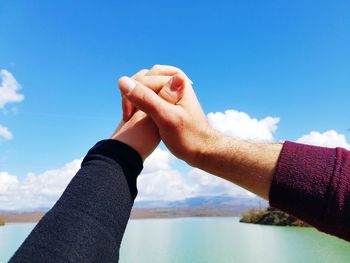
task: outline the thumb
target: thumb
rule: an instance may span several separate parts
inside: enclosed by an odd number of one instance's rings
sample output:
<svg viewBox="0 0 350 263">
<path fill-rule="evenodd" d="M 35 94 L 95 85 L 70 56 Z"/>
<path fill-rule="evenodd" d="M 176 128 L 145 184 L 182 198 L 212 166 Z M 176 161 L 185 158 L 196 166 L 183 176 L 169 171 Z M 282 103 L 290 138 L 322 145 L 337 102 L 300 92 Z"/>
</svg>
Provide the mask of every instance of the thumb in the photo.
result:
<svg viewBox="0 0 350 263">
<path fill-rule="evenodd" d="M 149 115 L 156 123 L 163 120 L 169 110 L 171 110 L 172 105 L 163 99 L 159 97 L 157 93 L 145 86 L 135 80 L 128 77 L 121 77 L 118 83 L 122 94 L 126 98 L 137 108 Z"/>
<path fill-rule="evenodd" d="M 172 110 L 172 104 L 178 103 L 182 98 L 184 94 L 184 90 L 186 83 L 186 77 L 180 74 L 178 74 L 171 78 L 164 86 L 159 92 L 158 95 L 152 90 L 138 82 L 133 79 L 126 77 L 122 77 L 119 81 L 119 87 L 123 95 L 135 106 L 142 111 L 146 113 L 156 122 L 163 120 L 168 115 L 170 110 Z"/>
<path fill-rule="evenodd" d="M 182 98 L 184 94 L 184 89 L 186 84 L 186 80 L 184 75 L 176 74 L 178 75 L 173 76 L 163 87 L 159 92 L 158 95 L 160 97 L 166 101 L 172 104 L 177 104 Z"/>
</svg>

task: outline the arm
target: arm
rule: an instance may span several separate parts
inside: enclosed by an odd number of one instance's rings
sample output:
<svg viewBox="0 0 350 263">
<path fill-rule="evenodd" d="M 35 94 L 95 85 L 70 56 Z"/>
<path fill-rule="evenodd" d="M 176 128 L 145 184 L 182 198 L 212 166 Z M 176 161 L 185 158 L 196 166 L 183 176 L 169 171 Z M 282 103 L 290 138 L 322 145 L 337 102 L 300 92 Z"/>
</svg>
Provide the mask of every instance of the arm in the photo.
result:
<svg viewBox="0 0 350 263">
<path fill-rule="evenodd" d="M 212 146 L 203 150 L 195 166 L 241 186 L 270 201 L 270 205 L 297 217 L 322 231 L 350 241 L 350 152 L 342 148 L 333 149 L 287 142 L 282 145 L 278 144 L 259 144 L 240 141 L 218 134 L 212 136 Z"/>
<path fill-rule="evenodd" d="M 267 199 L 274 171 L 282 146 L 279 144 L 254 144 L 237 140 L 227 137 L 216 131 L 210 126 L 191 85 L 186 76 L 180 74 L 174 76 L 172 80 L 178 86 L 186 86 L 179 102 L 175 105 L 166 102 L 164 99 L 168 95 L 161 92 L 158 93 L 141 85 L 136 84 L 129 87 L 125 85 L 120 86 L 123 95 L 137 107 L 148 114 L 158 126 L 160 135 L 163 141 L 172 153 L 189 164 L 240 185 L 261 196 Z"/>
<path fill-rule="evenodd" d="M 191 84 L 179 75 L 177 81 L 187 82 L 183 96 L 176 105 L 170 105 L 161 99 L 162 95 L 138 85 L 128 89 L 120 89 L 131 103 L 148 114 L 158 126 L 161 138 L 174 155 L 194 166 L 226 179 L 247 189 L 266 199 L 270 199 L 271 205 L 290 213 L 313 225 L 322 231 L 333 234 L 350 241 L 350 153 L 342 149 L 329 149 L 320 147 L 306 146 L 287 142 L 283 146 L 279 144 L 258 144 L 241 141 L 226 137 L 213 129 L 208 123 L 193 90 Z"/>
<path fill-rule="evenodd" d="M 114 140 L 106 140 L 98 143 L 91 149 L 83 160 L 81 168 L 69 184 L 62 196 L 54 206 L 40 221 L 9 262 L 33 262 L 33 258 L 37 262 L 95 262 L 99 261 L 108 262 L 118 261 L 120 243 L 127 224 L 132 206 L 137 193 L 136 186 L 136 179 L 142 168 L 142 160 L 137 152 L 125 144 Z"/>
<path fill-rule="evenodd" d="M 267 200 L 269 195 L 270 187 L 282 146 L 281 144 L 258 144 L 234 139 L 212 130 L 207 141 L 207 146 L 200 149 L 196 159 L 192 164 L 196 167 L 234 183 L 258 195 Z"/>
<path fill-rule="evenodd" d="M 10 262 L 69 262 L 117 262 L 119 255 L 120 244 L 128 221 L 133 202 L 137 194 L 136 179 L 142 168 L 142 161 L 153 151 L 160 141 L 158 129 L 150 118 L 138 110 L 127 122 L 122 121 L 110 140 L 101 141 L 92 148 L 82 162 L 82 167 L 74 177 L 61 197 L 51 210 L 40 221 L 12 258 Z M 160 91 L 170 95 L 172 84 L 168 82 L 170 77 L 162 78 L 152 77 L 154 87 L 163 87 Z M 179 98 L 170 96 L 167 101 L 176 103 Z M 133 77 L 137 78 L 146 72 L 142 71 Z"/>
</svg>

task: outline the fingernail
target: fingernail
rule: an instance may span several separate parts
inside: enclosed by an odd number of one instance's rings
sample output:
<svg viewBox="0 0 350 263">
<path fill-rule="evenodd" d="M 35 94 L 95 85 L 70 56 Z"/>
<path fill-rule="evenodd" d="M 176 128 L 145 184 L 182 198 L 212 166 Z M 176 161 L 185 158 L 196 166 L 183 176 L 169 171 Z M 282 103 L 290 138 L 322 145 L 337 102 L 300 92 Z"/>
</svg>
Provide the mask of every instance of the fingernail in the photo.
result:
<svg viewBox="0 0 350 263">
<path fill-rule="evenodd" d="M 135 81 L 128 77 L 122 77 L 119 81 L 119 87 L 123 94 L 124 93 L 125 95 L 129 95 L 136 86 L 136 85 Z"/>
<path fill-rule="evenodd" d="M 171 90 L 176 91 L 180 90 L 182 87 L 183 83 L 182 79 L 179 78 L 175 76 L 170 80 L 170 84 Z"/>
</svg>

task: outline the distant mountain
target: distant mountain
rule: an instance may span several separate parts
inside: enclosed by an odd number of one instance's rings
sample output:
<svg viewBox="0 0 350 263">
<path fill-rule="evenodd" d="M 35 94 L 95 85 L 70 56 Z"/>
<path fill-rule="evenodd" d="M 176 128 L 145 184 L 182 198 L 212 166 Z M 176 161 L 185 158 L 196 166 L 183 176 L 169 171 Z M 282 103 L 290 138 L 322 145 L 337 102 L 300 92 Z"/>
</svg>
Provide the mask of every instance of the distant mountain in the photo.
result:
<svg viewBox="0 0 350 263">
<path fill-rule="evenodd" d="M 268 202 L 262 199 L 257 197 L 241 196 L 204 196 L 189 198 L 183 200 L 171 201 L 162 201 L 158 200 L 154 201 L 139 201 L 135 202 L 134 207 L 137 208 L 190 208 L 211 207 L 236 208 L 234 207 L 255 208 L 264 207 L 268 206 Z"/>
<path fill-rule="evenodd" d="M 149 201 L 138 201 L 134 204 L 131 215 L 131 218 L 135 219 L 152 218 L 168 218 L 191 217 L 234 217 L 239 216 L 251 209 L 260 209 L 268 206 L 268 202 L 257 197 L 241 196 L 203 196 L 174 201 L 163 201 L 159 200 Z M 50 209 L 46 208 L 41 208 L 34 211 L 0 211 L 0 216 L 7 222 L 36 222 Z"/>
<path fill-rule="evenodd" d="M 176 201 L 140 201 L 135 203 L 132 212 L 131 217 L 135 219 L 150 218 L 168 218 L 191 217 L 236 217 L 252 209 L 267 207 L 268 205 L 267 201 L 257 197 L 239 196 L 203 196 L 199 197 L 195 197 Z"/>
</svg>

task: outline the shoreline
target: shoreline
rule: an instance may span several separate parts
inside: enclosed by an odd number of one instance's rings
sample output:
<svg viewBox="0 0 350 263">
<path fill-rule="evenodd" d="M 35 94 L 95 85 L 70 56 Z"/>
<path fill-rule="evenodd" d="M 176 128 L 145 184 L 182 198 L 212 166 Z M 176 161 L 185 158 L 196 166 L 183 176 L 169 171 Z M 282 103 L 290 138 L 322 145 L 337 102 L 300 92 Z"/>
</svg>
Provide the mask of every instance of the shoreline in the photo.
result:
<svg viewBox="0 0 350 263">
<path fill-rule="evenodd" d="M 187 218 L 216 217 L 221 218 L 240 217 L 243 212 L 234 210 L 221 208 L 222 209 L 205 207 L 206 208 L 154 208 L 150 209 L 140 208 L 135 208 L 131 211 L 130 220 L 151 219 L 166 219 Z M 38 211 L 33 212 L 6 212 L 0 213 L 0 217 L 4 219 L 5 225 L 8 223 L 36 223 L 44 216 L 46 212 Z"/>
</svg>

